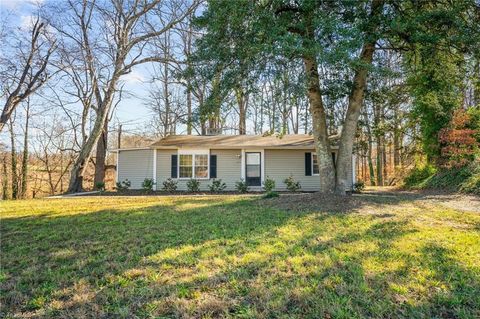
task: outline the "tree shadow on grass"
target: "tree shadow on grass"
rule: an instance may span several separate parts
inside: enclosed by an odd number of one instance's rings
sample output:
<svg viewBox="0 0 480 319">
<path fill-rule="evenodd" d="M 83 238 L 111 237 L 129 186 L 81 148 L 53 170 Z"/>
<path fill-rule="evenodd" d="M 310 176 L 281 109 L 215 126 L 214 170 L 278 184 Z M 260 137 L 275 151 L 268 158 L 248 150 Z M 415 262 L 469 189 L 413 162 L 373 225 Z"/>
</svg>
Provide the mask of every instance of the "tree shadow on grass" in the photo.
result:
<svg viewBox="0 0 480 319">
<path fill-rule="evenodd" d="M 2 241 L 2 276 L 1 280 L 3 313 L 31 311 L 43 308 L 50 299 L 65 299 L 69 288 L 79 281 L 94 287 L 101 287 L 109 283 L 109 278 L 134 267 L 145 257 L 170 248 L 174 249 L 186 245 L 198 245 L 211 240 L 230 240 L 264 232 L 280 225 L 296 215 L 285 214 L 277 210 L 263 210 L 247 199 L 227 203 L 219 202 L 215 203 L 209 202 L 199 206 L 195 199 L 180 199 L 169 205 L 153 205 L 135 209 L 118 210 L 112 209 L 90 213 L 62 216 L 54 216 L 52 211 L 41 215 L 16 218 L 3 218 L 1 223 Z"/>
<path fill-rule="evenodd" d="M 278 198 L 269 199 L 265 201 L 264 205 L 268 207 L 275 207 L 283 209 L 287 211 L 323 211 L 333 213 L 349 213 L 356 212 L 367 206 L 373 209 L 380 209 L 396 205 L 409 204 L 413 204 L 419 207 L 427 207 L 426 203 L 435 203 L 442 204 L 443 202 L 454 201 L 458 199 L 459 194 L 450 194 L 430 192 L 399 192 L 370 191 L 358 194 L 353 194 L 349 196 L 340 196 L 333 194 L 307 193 L 300 194 L 283 194 Z M 389 214 L 383 214 L 387 218 Z M 460 211 L 464 208 L 459 207 Z M 469 211 L 467 207 L 465 211 Z"/>
<path fill-rule="evenodd" d="M 141 269 L 150 267 L 163 276 L 163 280 L 147 283 L 148 291 L 144 290 L 147 276 L 144 272 L 130 282 L 118 305 L 128 305 L 128 311 L 139 316 L 193 317 L 246 317 L 279 318 L 283 317 L 314 318 L 329 316 L 338 317 L 367 317 L 372 314 L 388 315 L 392 308 L 384 287 L 378 285 L 372 290 L 362 267 L 362 260 L 383 253 L 376 250 L 353 250 L 358 241 L 371 241 L 382 251 L 390 247 L 396 238 L 415 231 L 404 222 L 379 222 L 349 237 L 342 233 L 321 244 L 315 239 L 323 234 L 321 229 L 312 228 L 297 238 L 285 237 L 281 239 L 263 235 L 246 248 L 241 242 L 234 242 L 228 249 L 220 244 L 197 246 L 182 250 L 173 255 L 161 252 L 139 265 Z M 228 262 L 203 273 L 202 257 L 214 253 L 209 261 L 214 263 L 217 258 L 222 258 Z M 96 296 L 101 302 L 111 304 L 116 286 L 113 284 Z M 121 311 L 121 306 L 113 311 L 117 316 Z M 175 280 L 169 280 L 170 273 L 176 275 Z M 322 216 L 327 223 L 330 217 Z M 279 226 L 280 230 L 288 226 Z M 128 277 L 128 271 L 123 277 Z"/>
<path fill-rule="evenodd" d="M 147 313 L 149 308 L 154 314 L 174 317 L 208 317 L 299 318 L 335 317 L 344 318 L 419 318 L 428 317 L 451 318 L 461 317 L 472 318 L 478 316 L 479 287 L 478 274 L 461 266 L 453 259 L 446 256 L 446 250 L 437 244 L 433 254 L 431 244 L 420 249 L 421 256 L 415 256 L 405 251 L 399 251 L 395 244 L 400 238 L 418 232 L 406 221 L 379 221 L 349 237 L 340 234 L 321 244 L 316 244 L 317 229 L 293 241 L 286 239 L 276 245 L 283 248 L 265 254 L 265 246 L 276 246 L 266 238 L 240 254 L 252 258 L 236 260 L 231 265 L 204 277 L 184 276 L 173 282 L 168 282 L 153 288 L 149 294 L 143 294 L 142 300 L 129 310 L 136 314 Z M 416 304 L 401 295 L 401 286 L 416 284 L 415 269 L 434 274 L 434 280 L 425 284 L 427 289 L 435 291 L 439 285 L 446 285 L 447 297 L 432 291 L 419 296 Z M 171 262 L 174 267 L 195 267 L 196 263 L 188 264 L 177 263 L 173 260 L 199 260 L 198 252 L 188 250 L 169 260 L 157 260 L 159 266 Z M 122 304 L 129 304 L 142 288 L 143 278 L 133 282 L 130 293 L 125 295 Z M 406 261 L 398 267 L 373 270 L 365 266 L 365 260 L 373 260 L 382 265 Z"/>
<path fill-rule="evenodd" d="M 431 279 L 439 282 L 439 288 L 434 290 L 429 291 L 429 299 L 420 303 L 415 307 L 415 311 L 425 313 L 430 317 L 445 318 L 480 318 L 480 269 L 477 267 L 476 269 L 468 268 L 453 257 L 454 251 L 435 243 L 431 243 L 424 246 L 421 251 L 423 264 L 431 270 Z"/>
<path fill-rule="evenodd" d="M 140 209 L 110 210 L 71 216 L 12 219 L 3 220 L 1 228 L 7 239 L 2 242 L 2 265 L 6 278 L 2 285 L 2 303 L 7 313 L 26 311 L 45 317 L 183 317 L 304 318 L 333 317 L 342 318 L 429 317 L 433 314 L 442 317 L 471 317 L 475 310 L 475 295 L 478 291 L 478 276 L 457 264 L 442 247 L 432 254 L 430 249 L 421 250 L 422 256 L 416 257 L 395 247 L 396 242 L 418 231 L 407 220 L 379 214 L 364 216 L 342 212 L 284 211 L 275 207 L 265 207 L 263 200 L 243 200 L 227 203 L 211 203 L 198 207 L 196 199 L 186 199 L 167 205 L 152 205 Z M 406 285 L 415 280 L 410 271 L 416 268 L 437 273 L 438 281 L 445 282 L 452 297 L 460 300 L 455 304 L 449 301 L 439 305 L 436 294 L 422 295 L 423 301 L 416 307 L 402 301 L 395 286 Z M 406 261 L 398 267 L 386 267 L 399 261 Z M 460 277 L 452 277 L 452 272 L 461 273 Z M 367 266 L 371 261 L 376 267 Z"/>
</svg>

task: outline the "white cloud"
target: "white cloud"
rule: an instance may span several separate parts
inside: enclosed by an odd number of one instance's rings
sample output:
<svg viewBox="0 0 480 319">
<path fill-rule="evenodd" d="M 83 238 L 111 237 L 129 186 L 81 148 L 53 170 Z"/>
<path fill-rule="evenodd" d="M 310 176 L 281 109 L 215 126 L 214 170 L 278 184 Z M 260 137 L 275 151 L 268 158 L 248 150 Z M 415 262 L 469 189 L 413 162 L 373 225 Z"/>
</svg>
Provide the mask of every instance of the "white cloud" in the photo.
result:
<svg viewBox="0 0 480 319">
<path fill-rule="evenodd" d="M 32 15 L 22 15 L 20 18 L 20 28 L 23 30 L 27 30 L 31 29 L 37 19 L 38 18 Z"/>
<path fill-rule="evenodd" d="M 16 9 L 26 5 L 30 5 L 37 6 L 43 4 L 45 0 L 0 0 L 0 6 L 6 7 L 8 9 Z"/>
<path fill-rule="evenodd" d="M 145 81 L 145 78 L 143 74 L 137 70 L 132 70 L 131 72 L 127 74 L 122 77 L 122 80 L 129 84 L 132 84 L 141 83 Z"/>
</svg>

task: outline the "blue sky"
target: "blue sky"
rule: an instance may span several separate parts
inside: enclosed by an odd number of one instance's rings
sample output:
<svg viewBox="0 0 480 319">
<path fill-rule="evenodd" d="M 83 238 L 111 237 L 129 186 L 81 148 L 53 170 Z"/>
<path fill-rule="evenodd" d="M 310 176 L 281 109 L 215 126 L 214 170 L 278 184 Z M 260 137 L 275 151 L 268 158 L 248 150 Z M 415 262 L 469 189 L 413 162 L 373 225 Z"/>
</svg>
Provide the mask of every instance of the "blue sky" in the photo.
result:
<svg viewBox="0 0 480 319">
<path fill-rule="evenodd" d="M 149 120 L 151 116 L 148 109 L 144 106 L 144 98 L 148 96 L 149 82 L 148 84 L 149 74 L 148 66 L 139 66 L 130 73 L 122 78 L 125 83 L 124 90 L 129 92 L 132 96 L 123 99 L 118 106 L 114 115 L 114 119 L 111 125 L 116 125 L 118 122 L 125 123 L 125 130 L 134 130 L 137 128 L 145 128 L 145 125 Z M 3 16 L 8 16 L 9 27 L 18 27 L 31 21 L 31 16 L 38 5 L 42 5 L 45 0 L 0 0 L 0 14 Z M 52 0 L 56 2 L 61 0 Z"/>
</svg>

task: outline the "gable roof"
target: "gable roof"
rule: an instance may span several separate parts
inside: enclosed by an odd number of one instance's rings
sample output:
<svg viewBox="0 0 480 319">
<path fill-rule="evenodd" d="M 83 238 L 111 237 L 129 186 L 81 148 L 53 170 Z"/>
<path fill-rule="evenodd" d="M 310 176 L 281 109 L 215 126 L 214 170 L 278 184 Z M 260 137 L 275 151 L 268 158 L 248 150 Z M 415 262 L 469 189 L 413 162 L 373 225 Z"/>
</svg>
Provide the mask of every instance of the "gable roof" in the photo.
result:
<svg viewBox="0 0 480 319">
<path fill-rule="evenodd" d="M 203 148 L 226 149 L 249 148 L 285 149 L 314 149 L 314 145 L 313 136 L 306 134 L 291 134 L 289 135 L 278 136 L 272 135 L 268 136 L 258 135 L 218 135 L 210 136 L 188 135 L 169 135 L 151 144 L 150 148 L 165 149 L 188 148 Z M 336 136 L 331 136 L 330 139 L 334 140 Z"/>
</svg>

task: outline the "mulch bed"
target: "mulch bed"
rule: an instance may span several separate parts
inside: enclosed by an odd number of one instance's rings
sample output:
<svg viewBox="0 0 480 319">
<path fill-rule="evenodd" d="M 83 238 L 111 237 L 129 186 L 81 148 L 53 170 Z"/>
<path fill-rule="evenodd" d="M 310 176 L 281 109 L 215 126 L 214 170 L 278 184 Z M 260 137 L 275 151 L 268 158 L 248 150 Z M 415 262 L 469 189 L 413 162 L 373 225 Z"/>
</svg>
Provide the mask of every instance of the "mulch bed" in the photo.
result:
<svg viewBox="0 0 480 319">
<path fill-rule="evenodd" d="M 245 193 L 241 193 L 234 191 L 225 191 L 214 193 L 207 191 L 194 192 L 182 191 L 171 192 L 159 191 L 146 192 L 142 190 L 129 190 L 120 192 L 114 191 L 110 191 L 91 193 L 85 193 L 80 196 L 198 196 L 221 195 L 262 195 L 266 193 L 259 191 L 253 191 Z M 311 194 L 311 192 L 299 192 L 295 193 L 285 192 L 277 192 L 282 195 L 291 195 L 296 196 L 304 194 Z"/>
</svg>

